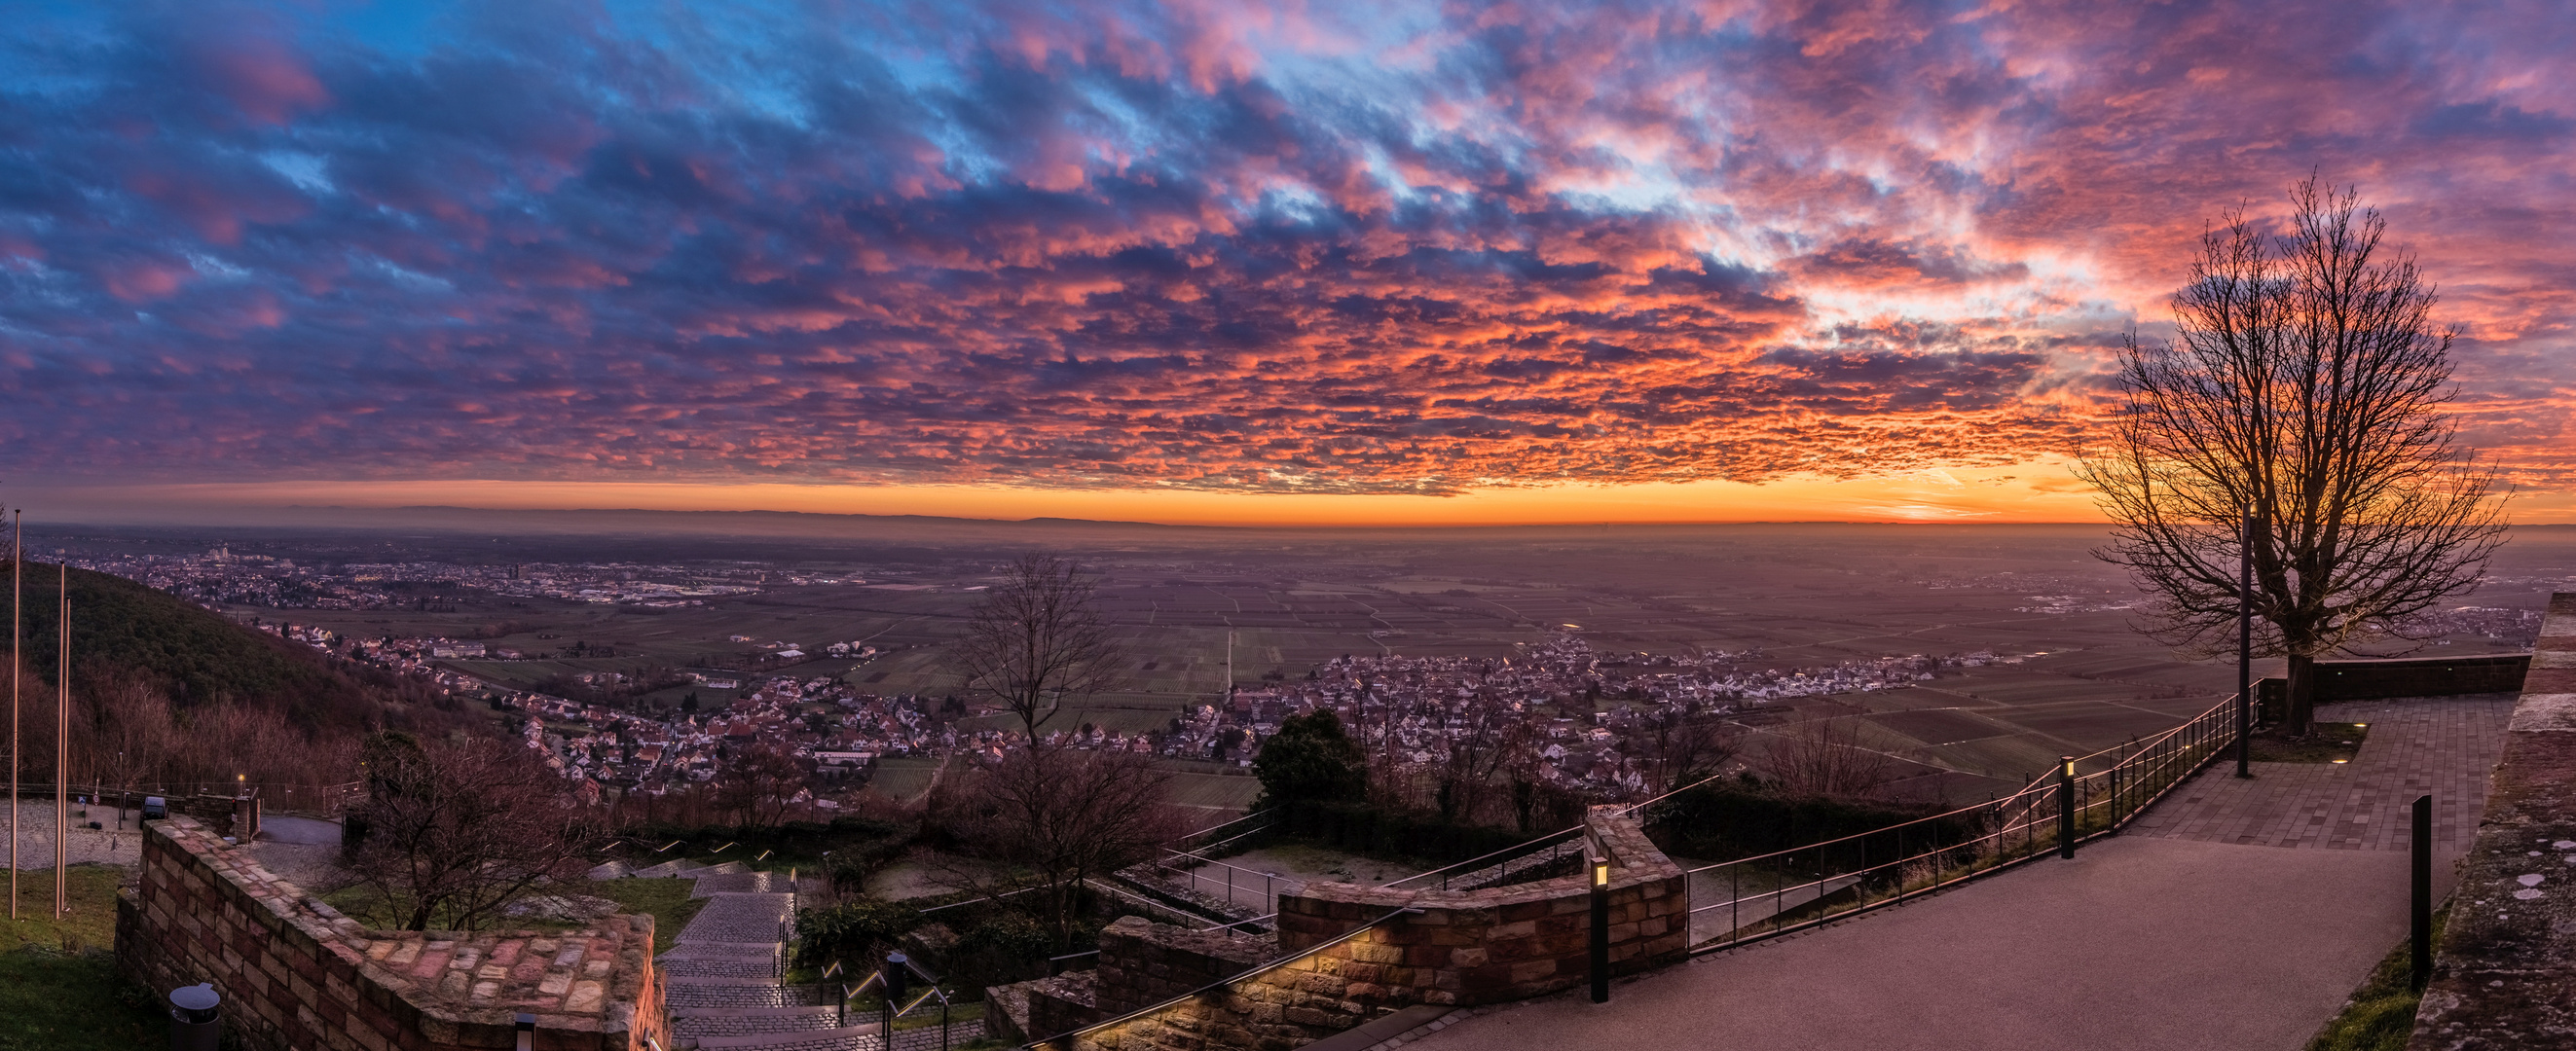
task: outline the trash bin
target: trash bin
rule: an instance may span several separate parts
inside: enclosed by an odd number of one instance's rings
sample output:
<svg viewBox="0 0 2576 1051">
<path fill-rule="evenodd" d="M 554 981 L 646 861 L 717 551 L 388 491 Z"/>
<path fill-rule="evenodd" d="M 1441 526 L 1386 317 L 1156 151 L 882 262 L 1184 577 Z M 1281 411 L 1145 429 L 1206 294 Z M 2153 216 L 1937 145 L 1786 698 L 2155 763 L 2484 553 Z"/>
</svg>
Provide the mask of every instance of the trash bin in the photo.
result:
<svg viewBox="0 0 2576 1051">
<path fill-rule="evenodd" d="M 180 988 L 171 992 L 168 998 L 172 1005 L 172 1051 L 217 1051 L 221 1040 L 220 997 L 209 982 Z"/>
</svg>

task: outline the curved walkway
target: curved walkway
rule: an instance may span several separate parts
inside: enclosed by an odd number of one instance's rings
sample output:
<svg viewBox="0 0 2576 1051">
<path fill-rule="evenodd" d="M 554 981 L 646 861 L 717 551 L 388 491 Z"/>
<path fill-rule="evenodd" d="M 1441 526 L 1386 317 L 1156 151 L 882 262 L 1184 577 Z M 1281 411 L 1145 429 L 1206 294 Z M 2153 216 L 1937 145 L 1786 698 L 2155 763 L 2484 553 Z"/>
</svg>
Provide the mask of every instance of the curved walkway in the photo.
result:
<svg viewBox="0 0 2576 1051">
<path fill-rule="evenodd" d="M 2463 797 L 2443 809 L 2466 818 L 2458 837 L 2437 841 L 2437 881 L 2445 881 L 2479 810 L 2504 727 L 2485 716 L 2493 697 L 2369 702 L 2373 733 L 2352 765 L 2259 764 L 2253 782 L 2235 781 L 2232 766 L 2214 766 L 2167 800 L 2132 834 L 2094 843 L 2069 862 L 2050 858 L 1915 903 L 1620 982 L 1607 1005 L 1593 1005 L 1580 991 L 1470 1017 L 1408 1045 L 1431 1051 L 1543 1051 L 1693 1047 L 1820 1051 L 1938 1048 L 1965 1051 L 2296 1051 L 2331 1017 L 2376 962 L 2406 936 L 2408 895 L 2406 837 L 2380 834 L 2423 789 L 2405 782 L 2428 777 Z M 2326 718 L 2361 717 L 2358 708 L 2323 712 Z"/>
</svg>

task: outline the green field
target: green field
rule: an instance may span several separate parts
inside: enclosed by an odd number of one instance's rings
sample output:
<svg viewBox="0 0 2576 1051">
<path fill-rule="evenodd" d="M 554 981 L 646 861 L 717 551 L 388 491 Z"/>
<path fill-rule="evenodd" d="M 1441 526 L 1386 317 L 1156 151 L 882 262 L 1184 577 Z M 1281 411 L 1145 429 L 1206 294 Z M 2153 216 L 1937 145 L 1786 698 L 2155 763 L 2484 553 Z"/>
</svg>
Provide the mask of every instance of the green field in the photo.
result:
<svg viewBox="0 0 2576 1051">
<path fill-rule="evenodd" d="M 0 1051 L 116 1051 L 167 1044 L 167 1016 L 153 992 L 127 984 L 116 974 L 110 951 L 114 935 L 114 897 L 124 871 L 116 867 L 84 865 L 70 869 L 71 915 L 58 925 L 53 919 L 51 873 L 21 873 L 18 920 L 0 919 Z"/>
<path fill-rule="evenodd" d="M 931 787 L 933 774 L 942 762 L 941 758 L 916 756 L 891 756 L 880 758 L 866 788 L 871 793 L 902 802 L 914 802 Z"/>
<path fill-rule="evenodd" d="M 1253 777 L 1196 773 L 1180 773 L 1174 775 L 1170 788 L 1170 802 L 1176 805 L 1222 813 L 1229 817 L 1246 811 L 1260 791 L 1259 781 Z"/>
</svg>

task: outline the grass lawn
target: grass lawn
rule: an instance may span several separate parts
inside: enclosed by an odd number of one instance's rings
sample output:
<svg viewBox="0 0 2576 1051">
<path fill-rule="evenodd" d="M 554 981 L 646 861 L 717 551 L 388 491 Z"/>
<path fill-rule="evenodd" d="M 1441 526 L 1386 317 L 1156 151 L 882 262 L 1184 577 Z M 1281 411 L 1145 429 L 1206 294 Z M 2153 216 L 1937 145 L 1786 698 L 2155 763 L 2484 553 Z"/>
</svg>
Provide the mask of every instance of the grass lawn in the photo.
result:
<svg viewBox="0 0 2576 1051">
<path fill-rule="evenodd" d="M 2305 1051 L 2403 1051 L 2411 1038 L 2420 997 L 2411 987 L 2411 941 L 2400 943 L 2353 993 L 2344 1010 L 2312 1039 Z M 2433 936 L 2436 947 L 2447 923 L 2447 905 L 2433 915 Z"/>
<path fill-rule="evenodd" d="M 82 865 L 70 870 L 71 914 L 58 926 L 52 917 L 52 882 L 50 871 L 20 871 L 18 920 L 0 919 L 0 1051 L 107 1051 L 167 1044 L 167 1016 L 154 993 L 123 982 L 115 975 L 112 954 L 115 892 L 123 873 L 116 867 Z"/>
<path fill-rule="evenodd" d="M 628 878 L 616 880 L 580 881 L 549 889 L 562 893 L 602 898 L 620 903 L 623 912 L 648 914 L 655 918 L 655 954 L 670 950 L 683 926 L 705 905 L 705 899 L 693 899 L 689 896 L 695 880 L 676 878 Z M 370 887 L 352 886 L 322 895 L 324 901 L 362 923 L 378 927 L 396 927 L 398 912 Z M 552 932 L 576 929 L 580 924 L 525 918 L 507 918 L 486 924 L 486 929 L 523 929 Z"/>
<path fill-rule="evenodd" d="M 71 912 L 58 926 L 54 920 L 52 872 L 48 869 L 19 871 L 18 920 L 0 916 L 0 953 L 31 945 L 46 949 L 75 952 L 88 947 L 109 948 L 114 944 L 115 894 L 124 873 L 122 868 L 104 865 L 75 865 L 68 870 Z"/>
<path fill-rule="evenodd" d="M 2326 763 L 2349 760 L 2355 757 L 2367 733 L 2366 724 L 2311 722 L 2309 734 L 2302 738 L 2289 738 L 2278 724 L 2252 735 L 2248 756 L 2251 761 L 2276 762 Z"/>
<path fill-rule="evenodd" d="M 707 899 L 693 899 L 688 897 L 695 880 L 672 878 L 627 878 L 625 879 L 593 881 L 581 893 L 617 901 L 629 911 L 650 914 L 655 918 L 655 954 L 667 952 L 674 944 L 683 927 L 706 903 Z"/>
</svg>

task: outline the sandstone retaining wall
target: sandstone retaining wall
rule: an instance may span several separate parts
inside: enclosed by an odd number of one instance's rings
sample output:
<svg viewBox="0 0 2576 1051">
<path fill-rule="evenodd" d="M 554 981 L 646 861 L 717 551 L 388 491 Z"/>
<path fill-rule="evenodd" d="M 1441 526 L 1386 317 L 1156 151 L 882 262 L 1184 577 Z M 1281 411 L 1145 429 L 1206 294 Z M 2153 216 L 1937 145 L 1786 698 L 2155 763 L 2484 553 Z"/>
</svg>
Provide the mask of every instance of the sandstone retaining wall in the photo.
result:
<svg viewBox="0 0 2576 1051">
<path fill-rule="evenodd" d="M 1076 1051 L 1195 1051 L 1294 1048 L 1416 1005 L 1472 1006 L 1526 998 L 1570 988 L 1588 979 L 1590 882 L 1588 874 L 1474 891 L 1387 889 L 1319 882 L 1280 898 L 1277 939 L 1287 961 L 1141 1017 L 1083 1034 L 1071 1042 Z M 1683 871 L 1654 847 L 1636 821 L 1597 807 L 1587 827 L 1593 851 L 1610 859 L 1611 953 L 1613 975 L 1631 974 L 1682 959 L 1687 949 L 1687 893 Z M 1128 919 L 1103 940 L 1101 970 L 1083 986 L 1094 1021 L 1153 1005 L 1118 998 L 1168 989 L 1177 994 L 1216 980 L 1191 983 L 1193 976 L 1234 966 L 1236 957 L 1205 934 Z M 1051 1005 L 1061 981 L 1029 984 L 1031 1038 L 1061 1034 L 1047 1024 L 1082 1015 L 1072 1004 Z"/>
<path fill-rule="evenodd" d="M 2434 974 L 2419 1007 L 2409 1051 L 2535 1051 L 2576 1046 L 2576 592 L 2553 595 L 2493 779 L 2486 810 L 2452 896 L 2449 919 L 2437 950 Z"/>
<path fill-rule="evenodd" d="M 549 934 L 517 930 L 471 935 L 444 932 L 370 931 L 259 866 L 244 848 L 230 846 L 194 818 L 178 816 L 146 823 L 140 888 L 117 902 L 117 958 L 121 974 L 158 992 L 208 981 L 223 995 L 226 1025 L 254 1049 L 309 1051 L 453 1051 L 515 1047 L 514 1015 L 525 1011 L 538 1017 L 537 1047 L 546 1051 L 646 1051 L 648 1039 L 668 1048 L 649 916 L 615 916 L 588 930 Z"/>
</svg>

